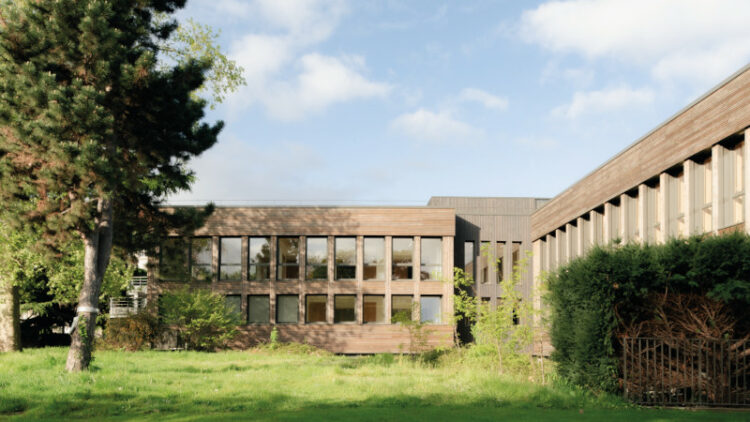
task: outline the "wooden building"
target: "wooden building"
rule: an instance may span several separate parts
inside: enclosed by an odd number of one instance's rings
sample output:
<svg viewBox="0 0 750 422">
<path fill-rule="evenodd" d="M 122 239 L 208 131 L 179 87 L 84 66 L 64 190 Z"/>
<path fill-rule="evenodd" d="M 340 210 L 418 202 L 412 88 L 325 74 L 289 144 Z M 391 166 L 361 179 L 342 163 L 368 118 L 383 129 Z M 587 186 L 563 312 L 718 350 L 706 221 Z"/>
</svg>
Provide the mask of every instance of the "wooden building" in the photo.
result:
<svg viewBox="0 0 750 422">
<path fill-rule="evenodd" d="M 413 313 L 412 317 L 428 323 L 428 347 L 453 345 L 452 296 L 453 243 L 455 232 L 455 214 L 453 209 L 428 207 L 383 208 L 377 207 L 218 207 L 203 227 L 187 238 L 175 237 L 164 240 L 158 257 L 152 257 L 149 274 L 149 300 L 156 300 L 164 291 L 188 285 L 192 288 L 209 288 L 226 296 L 226 305 L 234 308 L 244 322 L 233 347 L 241 348 L 268 341 L 272 328 L 277 327 L 280 341 L 305 342 L 338 353 L 373 353 L 409 351 L 412 346 L 408 331 L 400 325 L 391 323 L 391 317 L 398 312 Z"/>
</svg>

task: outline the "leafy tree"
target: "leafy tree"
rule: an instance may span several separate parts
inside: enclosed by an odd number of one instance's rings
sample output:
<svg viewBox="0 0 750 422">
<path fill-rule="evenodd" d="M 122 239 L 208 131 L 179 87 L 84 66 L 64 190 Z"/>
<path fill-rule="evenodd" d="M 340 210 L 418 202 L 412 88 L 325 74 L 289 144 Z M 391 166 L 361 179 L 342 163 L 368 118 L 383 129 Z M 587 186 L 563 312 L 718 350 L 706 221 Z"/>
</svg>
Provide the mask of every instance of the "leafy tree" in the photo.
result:
<svg viewBox="0 0 750 422">
<path fill-rule="evenodd" d="M 83 277 L 83 249 L 80 238 L 72 239 L 70 243 L 59 247 L 62 253 L 51 254 L 37 247 L 42 235 L 36 230 L 21 230 L 6 223 L 8 216 L 0 217 L 0 308 L 7 302 L 6 313 L 0 312 L 0 334 L 0 351 L 20 349 L 19 329 L 20 313 L 28 309 L 40 318 L 47 318 L 57 307 L 75 304 Z M 209 27 L 189 19 L 179 25 L 169 38 L 157 40 L 161 57 L 159 68 L 166 71 L 170 63 L 186 64 L 191 60 L 211 63 L 204 84 L 195 92 L 208 96 L 212 108 L 225 99 L 226 94 L 234 91 L 246 83 L 242 75 L 243 69 L 235 62 L 226 57 L 217 44 L 218 34 Z M 100 300 L 120 293 L 127 283 L 131 269 L 128 251 L 121 250 L 113 256 L 114 269 L 110 268 L 105 274 Z M 162 23 L 168 22 L 168 14 L 158 12 L 154 18 Z M 0 8 L 11 5 L 11 0 L 0 0 Z"/>
<path fill-rule="evenodd" d="M 185 0 L 19 0 L 0 8 L 0 198 L 11 216 L 10 227 L 33 226 L 40 231 L 44 244 L 57 252 L 73 238 L 80 237 L 84 246 L 83 280 L 78 299 L 79 328 L 73 333 L 66 367 L 70 372 L 88 368 L 91 359 L 95 321 L 104 274 L 109 265 L 113 244 L 129 252 L 153 246 L 167 229 L 179 227 L 188 228 L 199 224 L 212 207 L 201 210 L 179 209 L 168 212 L 158 206 L 167 195 L 189 187 L 193 176 L 186 163 L 213 145 L 223 124 L 201 123 L 205 103 L 191 94 L 204 83 L 204 74 L 211 63 L 192 61 L 161 69 L 157 61 L 159 40 L 167 40 L 177 26 L 174 21 L 157 22 L 154 13 L 171 13 L 184 6 Z"/>
<path fill-rule="evenodd" d="M 236 326 L 241 322 L 238 314 L 233 310 L 225 306 L 223 296 L 205 289 L 192 290 L 186 288 L 167 293 L 160 299 L 159 307 L 165 325 L 175 330 L 178 335 L 178 341 L 184 344 L 188 350 L 211 351 L 223 346 L 237 334 Z"/>
</svg>

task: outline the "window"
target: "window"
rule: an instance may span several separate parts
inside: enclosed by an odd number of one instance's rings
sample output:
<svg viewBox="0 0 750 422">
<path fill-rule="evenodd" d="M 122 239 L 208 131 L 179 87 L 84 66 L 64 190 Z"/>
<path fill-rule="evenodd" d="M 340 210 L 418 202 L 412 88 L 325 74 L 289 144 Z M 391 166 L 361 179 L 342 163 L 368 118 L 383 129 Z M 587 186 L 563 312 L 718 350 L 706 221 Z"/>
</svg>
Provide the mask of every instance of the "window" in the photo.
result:
<svg viewBox="0 0 750 422">
<path fill-rule="evenodd" d="M 188 274 L 187 255 L 188 257 L 188 245 L 185 239 L 177 237 L 163 239 L 160 248 L 159 277 L 164 280 L 186 281 Z"/>
<path fill-rule="evenodd" d="M 412 279 L 414 247 L 413 238 L 393 238 L 392 243 L 392 280 L 408 279 Z"/>
<path fill-rule="evenodd" d="M 278 280 L 286 280 L 299 279 L 299 238 L 295 237 L 278 237 Z"/>
<path fill-rule="evenodd" d="M 522 242 L 512 242 L 512 246 L 511 257 L 512 261 L 511 263 L 513 272 L 522 272 L 518 267 L 520 262 L 520 257 Z"/>
<path fill-rule="evenodd" d="M 420 280 L 440 280 L 442 276 L 442 239 L 438 238 L 421 238 L 420 252 L 421 256 L 420 265 Z"/>
<path fill-rule="evenodd" d="M 306 305 L 305 318 L 307 323 L 312 323 L 321 322 L 323 323 L 327 322 L 326 314 L 327 300 L 327 295 L 306 295 Z"/>
<path fill-rule="evenodd" d="M 254 324 L 268 324 L 270 321 L 270 299 L 268 295 L 252 295 L 248 297 L 248 322 Z"/>
<path fill-rule="evenodd" d="M 490 247 L 490 242 L 483 241 L 481 244 L 479 261 L 481 281 L 481 283 L 485 284 L 490 282 L 489 275 L 489 255 L 491 254 Z"/>
<path fill-rule="evenodd" d="M 226 295 L 225 298 L 225 305 L 228 311 L 235 316 L 238 322 L 241 322 L 242 318 L 242 300 L 240 295 Z"/>
<path fill-rule="evenodd" d="M 355 308 L 356 300 L 356 296 L 352 295 L 336 295 L 334 298 L 334 323 L 341 323 L 356 322 Z"/>
<path fill-rule="evenodd" d="M 206 281 L 210 282 L 212 278 L 212 239 L 207 237 L 191 238 L 191 248 L 190 259 L 192 278 L 198 281 Z"/>
<path fill-rule="evenodd" d="M 238 238 L 220 238 L 220 259 L 219 280 L 238 281 L 242 279 L 241 238 L 237 237 Z"/>
<path fill-rule="evenodd" d="M 379 237 L 366 237 L 363 244 L 364 250 L 364 255 L 363 276 L 364 280 L 385 280 L 385 238 Z"/>
<path fill-rule="evenodd" d="M 270 258 L 271 253 L 270 246 L 270 237 L 249 237 L 249 255 L 248 278 L 251 280 L 268 280 L 270 277 Z"/>
<path fill-rule="evenodd" d="M 504 279 L 504 272 L 505 268 L 504 261 L 505 246 L 505 242 L 496 242 L 496 251 L 495 255 L 496 259 L 496 273 L 497 283 L 501 283 Z"/>
<path fill-rule="evenodd" d="M 276 322 L 281 324 L 286 323 L 290 323 L 294 324 L 298 323 L 299 309 L 299 299 L 297 295 L 276 295 Z"/>
<path fill-rule="evenodd" d="M 473 278 L 475 277 L 474 270 L 474 241 L 465 241 L 464 244 L 464 269 L 465 273 L 469 275 Z"/>
<path fill-rule="evenodd" d="M 328 276 L 328 255 L 327 238 L 323 237 L 308 237 L 306 240 L 306 279 L 311 280 L 327 280 Z"/>
<path fill-rule="evenodd" d="M 356 239 L 352 237 L 337 237 L 335 240 L 335 246 L 334 250 L 335 258 L 335 280 L 352 280 L 356 278 Z"/>
<path fill-rule="evenodd" d="M 420 321 L 423 323 L 428 323 L 439 324 L 441 321 L 441 296 L 422 296 L 420 299 Z"/>
<path fill-rule="evenodd" d="M 392 319 L 393 319 L 400 315 L 405 315 L 407 319 L 412 319 L 412 310 L 413 296 L 401 295 L 393 295 L 392 298 L 391 315 Z"/>
<path fill-rule="evenodd" d="M 385 297 L 381 295 L 363 295 L 363 323 L 386 323 L 385 304 Z"/>
</svg>

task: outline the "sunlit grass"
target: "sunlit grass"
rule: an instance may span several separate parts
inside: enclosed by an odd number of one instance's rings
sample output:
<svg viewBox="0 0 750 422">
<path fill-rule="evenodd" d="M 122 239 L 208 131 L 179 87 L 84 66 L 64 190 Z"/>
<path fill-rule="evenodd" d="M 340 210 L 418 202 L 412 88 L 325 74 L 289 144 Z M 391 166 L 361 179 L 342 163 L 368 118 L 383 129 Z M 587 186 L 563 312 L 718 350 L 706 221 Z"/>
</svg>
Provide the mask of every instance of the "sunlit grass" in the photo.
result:
<svg viewBox="0 0 750 422">
<path fill-rule="evenodd" d="M 612 421 L 723 420 L 748 420 L 750 414 L 641 409 L 628 405 L 615 396 L 597 397 L 577 389 L 563 386 L 545 386 L 498 375 L 495 370 L 479 364 L 460 360 L 450 354 L 435 365 L 426 365 L 391 356 L 355 357 L 334 356 L 324 353 L 310 354 L 294 353 L 286 350 L 207 353 L 183 352 L 136 352 L 97 351 L 92 371 L 75 374 L 65 373 L 64 366 L 67 349 L 49 348 L 0 355 L 0 419 L 21 420 L 56 420 L 79 419 L 110 420 L 221 420 L 229 418 L 261 420 L 410 420 L 605 420 Z"/>
</svg>

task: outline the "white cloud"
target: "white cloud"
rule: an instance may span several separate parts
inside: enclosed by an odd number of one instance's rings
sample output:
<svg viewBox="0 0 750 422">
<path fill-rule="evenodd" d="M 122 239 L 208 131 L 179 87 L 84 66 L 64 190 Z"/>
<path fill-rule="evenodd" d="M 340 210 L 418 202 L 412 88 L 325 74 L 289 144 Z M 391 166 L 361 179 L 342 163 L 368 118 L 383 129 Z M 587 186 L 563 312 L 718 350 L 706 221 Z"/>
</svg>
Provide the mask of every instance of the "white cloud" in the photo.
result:
<svg viewBox="0 0 750 422">
<path fill-rule="evenodd" d="M 440 112 L 436 113 L 421 108 L 412 113 L 406 113 L 399 116 L 391 122 L 391 128 L 405 134 L 410 137 L 418 140 L 442 143 L 461 143 L 472 142 L 484 137 L 484 132 L 466 123 L 455 119 L 448 112 Z"/>
<path fill-rule="evenodd" d="M 371 82 L 358 73 L 358 69 L 364 67 L 364 59 L 358 56 L 346 57 L 341 59 L 317 54 L 306 54 L 298 61 L 302 70 L 294 83 L 283 83 L 276 86 L 263 100 L 272 116 L 282 120 L 296 120 L 308 114 L 320 112 L 332 104 L 340 103 L 362 98 L 384 97 L 390 92 L 391 88 L 388 84 L 383 83 Z"/>
<path fill-rule="evenodd" d="M 618 87 L 603 90 L 583 92 L 576 92 L 573 97 L 570 103 L 558 107 L 553 110 L 553 115 L 565 117 L 569 119 L 574 119 L 583 115 L 588 114 L 605 113 L 625 108 L 650 104 L 654 101 L 654 93 L 648 89 L 632 89 L 628 87 Z"/>
<path fill-rule="evenodd" d="M 520 32 L 523 38 L 555 52 L 580 54 L 589 59 L 608 58 L 648 68 L 654 77 L 663 80 L 679 79 L 701 84 L 715 83 L 737 70 L 750 60 L 750 26 L 747 19 L 750 14 L 750 2 L 743 0 L 574 0 L 564 2 L 552 0 L 522 14 Z"/>
<path fill-rule="evenodd" d="M 233 115 L 254 104 L 261 104 L 271 117 L 282 120 L 298 120 L 323 111 L 331 105 L 359 99 L 383 97 L 389 94 L 391 88 L 388 84 L 368 80 L 364 75 L 366 69 L 364 57 L 344 55 L 337 57 L 323 55 L 309 50 L 329 38 L 347 11 L 347 4 L 342 0 L 299 0 L 293 1 L 257 0 L 247 5 L 248 18 L 259 19 L 264 31 L 249 33 L 233 43 L 229 56 L 245 69 L 244 75 L 248 85 L 229 97 L 227 102 Z M 234 3 L 230 0 L 223 0 L 218 4 L 227 3 L 223 6 L 233 11 Z M 238 7 L 236 13 L 244 13 Z"/>
<path fill-rule="evenodd" d="M 481 104 L 486 108 L 498 110 L 506 110 L 508 106 L 508 102 L 507 98 L 499 97 L 481 90 L 473 88 L 464 88 L 459 95 L 459 100 L 466 102 L 476 102 Z"/>
</svg>

